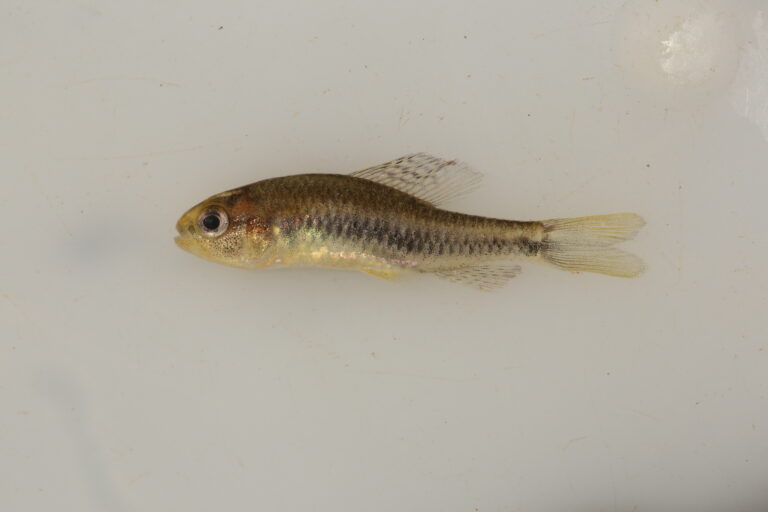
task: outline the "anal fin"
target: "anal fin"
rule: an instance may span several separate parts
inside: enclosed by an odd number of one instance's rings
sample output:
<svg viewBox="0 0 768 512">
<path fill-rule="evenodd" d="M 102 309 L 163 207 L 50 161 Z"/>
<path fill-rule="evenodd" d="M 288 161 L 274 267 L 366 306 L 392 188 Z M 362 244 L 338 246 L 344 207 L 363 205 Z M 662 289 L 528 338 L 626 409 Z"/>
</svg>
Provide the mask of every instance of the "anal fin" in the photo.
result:
<svg viewBox="0 0 768 512">
<path fill-rule="evenodd" d="M 467 285 L 478 289 L 487 291 L 498 289 L 506 285 L 508 281 L 520 273 L 521 269 L 520 266 L 506 263 L 492 263 L 488 264 L 484 264 L 445 268 L 429 272 L 440 278 L 456 283 Z"/>
</svg>

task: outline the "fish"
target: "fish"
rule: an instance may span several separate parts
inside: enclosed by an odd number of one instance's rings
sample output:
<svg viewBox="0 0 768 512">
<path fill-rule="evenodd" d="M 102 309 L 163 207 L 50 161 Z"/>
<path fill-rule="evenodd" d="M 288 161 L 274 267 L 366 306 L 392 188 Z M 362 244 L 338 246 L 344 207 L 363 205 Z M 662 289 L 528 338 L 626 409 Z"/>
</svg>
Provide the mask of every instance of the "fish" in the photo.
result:
<svg viewBox="0 0 768 512">
<path fill-rule="evenodd" d="M 635 212 L 533 221 L 506 220 L 459 213 L 442 208 L 446 203 L 475 189 L 483 176 L 463 162 L 417 153 L 348 174 L 302 174 L 270 178 L 214 195 L 187 210 L 177 222 L 177 246 L 206 260 L 247 269 L 306 266 L 357 270 L 389 281 L 413 273 L 428 274 L 483 290 L 498 289 L 521 272 L 521 262 L 537 262 L 575 273 L 590 272 L 620 277 L 636 277 L 645 270 L 642 259 L 615 246 L 634 237 L 645 223 Z"/>
</svg>

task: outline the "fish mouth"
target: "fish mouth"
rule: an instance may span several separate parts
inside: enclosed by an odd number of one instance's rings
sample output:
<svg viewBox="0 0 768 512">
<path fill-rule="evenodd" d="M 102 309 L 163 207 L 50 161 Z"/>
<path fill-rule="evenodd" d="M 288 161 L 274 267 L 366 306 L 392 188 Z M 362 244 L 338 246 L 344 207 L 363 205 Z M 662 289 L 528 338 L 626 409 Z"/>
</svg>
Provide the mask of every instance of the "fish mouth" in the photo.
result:
<svg viewBox="0 0 768 512">
<path fill-rule="evenodd" d="M 175 244 L 184 251 L 196 254 L 200 251 L 196 244 L 194 238 L 190 236 L 186 236 L 183 234 L 175 237 L 174 240 Z"/>
<path fill-rule="evenodd" d="M 181 221 L 185 220 L 183 216 L 176 224 L 176 230 L 178 234 L 174 239 L 175 244 L 182 249 L 189 250 L 190 243 L 189 230 L 184 228 L 185 224 Z"/>
</svg>

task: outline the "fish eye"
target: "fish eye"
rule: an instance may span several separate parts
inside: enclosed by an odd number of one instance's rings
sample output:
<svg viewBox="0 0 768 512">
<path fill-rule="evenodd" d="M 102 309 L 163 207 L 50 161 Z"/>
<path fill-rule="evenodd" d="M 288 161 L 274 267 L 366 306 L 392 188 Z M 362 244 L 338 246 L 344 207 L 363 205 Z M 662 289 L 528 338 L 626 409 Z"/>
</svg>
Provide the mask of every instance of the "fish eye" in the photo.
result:
<svg viewBox="0 0 768 512">
<path fill-rule="evenodd" d="M 228 218 L 225 212 L 219 209 L 210 209 L 212 210 L 207 210 L 200 215 L 198 223 L 203 234 L 213 237 L 221 235 L 227 230 L 228 224 Z"/>
</svg>

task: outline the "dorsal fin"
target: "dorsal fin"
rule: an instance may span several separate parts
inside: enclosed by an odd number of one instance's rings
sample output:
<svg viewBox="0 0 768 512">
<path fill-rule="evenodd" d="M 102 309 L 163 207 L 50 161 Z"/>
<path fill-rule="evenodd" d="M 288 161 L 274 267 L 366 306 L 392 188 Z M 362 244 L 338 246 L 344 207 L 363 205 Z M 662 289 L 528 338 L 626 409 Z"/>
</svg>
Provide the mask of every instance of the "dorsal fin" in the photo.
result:
<svg viewBox="0 0 768 512">
<path fill-rule="evenodd" d="M 519 265 L 503 263 L 489 263 L 448 268 L 431 271 L 427 271 L 443 279 L 456 283 L 464 284 L 484 291 L 495 290 L 501 288 L 511 279 L 520 273 L 521 269 Z"/>
<path fill-rule="evenodd" d="M 436 206 L 472 191 L 481 181 L 482 175 L 463 163 L 455 160 L 446 160 L 424 153 L 417 153 L 402 157 L 392 161 L 372 167 L 354 172 L 350 175 L 392 187 L 428 202 Z"/>
</svg>

